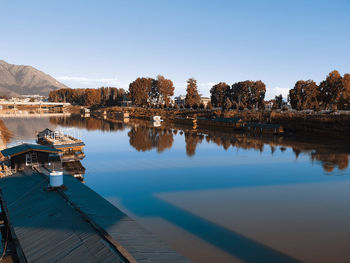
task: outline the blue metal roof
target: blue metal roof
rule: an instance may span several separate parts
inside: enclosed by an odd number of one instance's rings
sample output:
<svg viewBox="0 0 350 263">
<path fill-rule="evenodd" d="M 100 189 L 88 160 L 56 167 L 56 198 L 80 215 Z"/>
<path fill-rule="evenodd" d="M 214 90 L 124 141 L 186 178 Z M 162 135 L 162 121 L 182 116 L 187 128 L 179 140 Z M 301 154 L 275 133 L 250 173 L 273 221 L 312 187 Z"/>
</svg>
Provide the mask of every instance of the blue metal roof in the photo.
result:
<svg viewBox="0 0 350 263">
<path fill-rule="evenodd" d="M 49 180 L 44 174 L 49 173 L 46 169 L 38 167 L 42 174 L 32 171 L 28 171 L 0 179 L 0 196 L 4 202 L 8 212 L 9 220 L 27 263 L 39 263 L 54 262 L 67 263 L 71 262 L 102 263 L 122 262 L 157 263 L 169 262 L 176 263 L 189 263 L 190 261 L 158 239 L 155 235 L 144 229 L 136 222 L 112 204 L 72 176 L 64 175 L 64 185 L 68 188 L 63 191 L 45 191 Z"/>
<path fill-rule="evenodd" d="M 6 204 L 8 211 L 9 220 L 19 244 L 23 252 L 26 262 L 31 263 L 41 263 L 54 262 L 67 263 L 71 262 L 102 263 L 125 262 L 122 258 L 101 236 L 82 216 L 63 199 L 59 193 L 55 191 L 49 192 L 44 189 L 48 184 L 47 179 L 37 173 L 27 174 L 17 174 L 0 180 L 0 187 L 2 191 L 2 197 Z M 76 183 L 81 183 L 77 179 Z"/>
<path fill-rule="evenodd" d="M 7 148 L 1 151 L 1 152 L 3 155 L 4 156 L 12 156 L 17 155 L 21 153 L 34 150 L 36 151 L 40 151 L 56 153 L 60 152 L 62 150 L 57 149 L 47 146 L 35 144 L 31 144 L 25 143 L 24 144 L 18 145 L 13 147 Z"/>
</svg>

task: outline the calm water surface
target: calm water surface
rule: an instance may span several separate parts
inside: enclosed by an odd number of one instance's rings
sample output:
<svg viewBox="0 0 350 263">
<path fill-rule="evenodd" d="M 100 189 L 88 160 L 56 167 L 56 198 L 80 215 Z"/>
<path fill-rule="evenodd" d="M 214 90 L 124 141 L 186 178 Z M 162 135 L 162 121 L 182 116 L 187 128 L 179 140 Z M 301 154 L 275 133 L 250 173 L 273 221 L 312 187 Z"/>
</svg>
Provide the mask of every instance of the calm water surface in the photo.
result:
<svg viewBox="0 0 350 263">
<path fill-rule="evenodd" d="M 63 130 L 84 140 L 86 158 L 81 162 L 86 169 L 84 181 L 87 185 L 131 216 L 170 245 L 195 262 L 350 262 L 350 172 L 348 165 L 350 149 L 348 141 L 334 141 L 330 139 L 302 138 L 297 139 L 277 137 L 255 137 L 218 131 L 193 130 L 164 124 L 160 127 L 152 127 L 151 123 L 144 121 L 131 121 L 127 124 L 109 122 L 95 119 L 65 118 L 45 118 L 4 118 L 1 127 L 3 145 L 10 145 L 22 141 L 34 141 L 34 132 L 49 127 Z"/>
</svg>

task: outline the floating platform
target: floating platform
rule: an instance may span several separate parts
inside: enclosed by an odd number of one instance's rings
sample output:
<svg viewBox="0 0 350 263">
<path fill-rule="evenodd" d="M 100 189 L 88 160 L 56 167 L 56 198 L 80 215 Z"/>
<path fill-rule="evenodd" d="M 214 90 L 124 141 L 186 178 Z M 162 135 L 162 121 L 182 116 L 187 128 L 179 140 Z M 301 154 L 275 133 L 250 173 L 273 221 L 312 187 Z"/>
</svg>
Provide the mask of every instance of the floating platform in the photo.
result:
<svg viewBox="0 0 350 263">
<path fill-rule="evenodd" d="M 1 201 L 16 249 L 18 257 L 20 262 L 191 262 L 161 241 L 154 235 L 143 228 L 139 224 L 88 187 L 69 175 L 64 175 L 65 190 L 59 189 L 52 191 L 48 191 L 48 170 L 39 167 L 37 171 L 28 170 L 0 180 L 0 195 Z"/>
</svg>

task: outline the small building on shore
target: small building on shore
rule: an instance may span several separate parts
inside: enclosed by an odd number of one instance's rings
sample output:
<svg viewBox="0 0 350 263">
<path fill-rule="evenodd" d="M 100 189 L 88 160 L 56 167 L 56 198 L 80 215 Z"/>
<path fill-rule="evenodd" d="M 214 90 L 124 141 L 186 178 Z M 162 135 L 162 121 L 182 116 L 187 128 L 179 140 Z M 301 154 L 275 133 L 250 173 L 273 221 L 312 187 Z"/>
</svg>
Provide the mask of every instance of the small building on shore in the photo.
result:
<svg viewBox="0 0 350 263">
<path fill-rule="evenodd" d="M 204 105 L 205 109 L 210 101 L 211 103 L 211 99 L 208 97 L 201 97 L 200 99 L 200 103 Z"/>
<path fill-rule="evenodd" d="M 179 106 L 184 106 L 185 104 L 185 100 L 186 96 L 182 95 L 180 95 L 174 98 L 175 104 L 177 104 Z"/>
<path fill-rule="evenodd" d="M 26 169 L 31 169 L 34 167 L 43 166 L 50 170 L 61 171 L 62 169 L 62 163 L 59 154 L 61 150 L 51 147 L 42 145 L 25 143 L 19 145 L 2 150 L 1 153 L 8 162 L 10 167 L 17 172 L 18 171 L 22 171 Z"/>
</svg>

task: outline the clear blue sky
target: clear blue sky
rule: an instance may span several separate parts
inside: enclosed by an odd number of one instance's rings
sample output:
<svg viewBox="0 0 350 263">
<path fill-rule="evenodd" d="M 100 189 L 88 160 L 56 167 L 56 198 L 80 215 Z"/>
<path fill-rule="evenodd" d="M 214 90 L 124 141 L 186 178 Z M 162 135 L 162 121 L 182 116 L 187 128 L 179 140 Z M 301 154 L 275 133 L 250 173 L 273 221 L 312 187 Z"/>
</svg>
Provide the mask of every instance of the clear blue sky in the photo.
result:
<svg viewBox="0 0 350 263">
<path fill-rule="evenodd" d="M 155 77 L 159 73 L 174 81 L 176 87 L 175 94 L 185 93 L 185 81 L 191 76 L 197 79 L 201 93 L 208 95 L 211 84 L 225 80 L 228 84 L 247 79 L 256 80 L 261 79 L 267 84 L 267 98 L 281 92 L 286 93 L 298 79 L 313 79 L 319 83 L 331 70 L 336 69 L 342 74 L 350 72 L 350 1 L 275 0 L 247 1 L 162 0 L 128 1 L 62 1 L 32 1 L 0 0 L 0 58 L 10 63 L 31 65 L 55 77 L 72 88 L 85 87 L 96 87 L 107 84 L 127 88 L 130 81 L 139 76 Z"/>
</svg>

